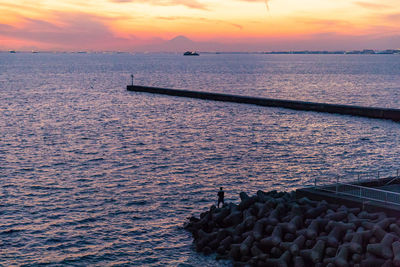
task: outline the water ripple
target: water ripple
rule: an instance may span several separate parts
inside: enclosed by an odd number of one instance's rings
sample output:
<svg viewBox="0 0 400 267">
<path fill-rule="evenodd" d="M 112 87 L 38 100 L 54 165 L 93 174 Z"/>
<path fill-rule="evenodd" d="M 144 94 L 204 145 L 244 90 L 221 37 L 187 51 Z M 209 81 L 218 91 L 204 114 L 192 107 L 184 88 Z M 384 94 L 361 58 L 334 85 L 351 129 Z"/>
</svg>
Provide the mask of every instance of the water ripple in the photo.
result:
<svg viewBox="0 0 400 267">
<path fill-rule="evenodd" d="M 98 265 L 105 266 L 230 266 L 228 262 L 216 262 L 212 256 L 199 255 L 194 251 L 191 236 L 181 227 L 189 215 L 197 215 L 215 203 L 219 186 L 225 186 L 226 201 L 238 202 L 238 193 L 243 190 L 251 194 L 260 189 L 294 190 L 315 177 L 334 177 L 339 174 L 400 165 L 399 123 L 345 116 L 260 107 L 127 92 L 125 86 L 133 69 L 139 84 L 280 98 L 400 108 L 398 91 L 400 64 L 396 57 L 342 56 L 203 55 L 190 64 L 178 55 L 74 54 L 16 54 L 0 53 L 0 116 L 6 119 L 0 120 L 0 265 L 11 266 L 77 266 Z"/>
</svg>

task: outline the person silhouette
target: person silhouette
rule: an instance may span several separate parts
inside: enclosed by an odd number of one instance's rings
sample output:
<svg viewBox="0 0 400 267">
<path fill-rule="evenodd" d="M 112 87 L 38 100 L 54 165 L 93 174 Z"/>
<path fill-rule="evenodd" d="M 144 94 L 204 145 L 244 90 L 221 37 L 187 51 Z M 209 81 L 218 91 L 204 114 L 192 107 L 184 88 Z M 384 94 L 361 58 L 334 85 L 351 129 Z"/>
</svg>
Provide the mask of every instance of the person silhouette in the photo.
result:
<svg viewBox="0 0 400 267">
<path fill-rule="evenodd" d="M 222 187 L 220 187 L 220 189 L 218 193 L 218 201 L 217 208 L 218 206 L 218 209 L 221 202 L 223 207 L 224 203 L 224 192 Z"/>
</svg>

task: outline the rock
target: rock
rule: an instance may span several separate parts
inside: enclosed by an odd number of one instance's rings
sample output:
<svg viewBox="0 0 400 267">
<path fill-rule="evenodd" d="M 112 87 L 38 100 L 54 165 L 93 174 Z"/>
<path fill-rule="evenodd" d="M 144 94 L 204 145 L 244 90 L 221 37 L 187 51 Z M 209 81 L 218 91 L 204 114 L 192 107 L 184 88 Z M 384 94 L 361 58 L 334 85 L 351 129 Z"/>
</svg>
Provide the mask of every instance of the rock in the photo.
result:
<svg viewBox="0 0 400 267">
<path fill-rule="evenodd" d="M 356 215 L 360 213 L 361 209 L 359 208 L 348 208 L 348 213 L 351 213 Z"/>
<path fill-rule="evenodd" d="M 228 255 L 229 255 L 229 257 L 236 261 L 240 259 L 241 255 L 240 254 L 240 244 L 232 244 Z"/>
<path fill-rule="evenodd" d="M 325 228 L 325 230 L 329 232 L 330 231 L 335 227 L 339 227 L 340 228 L 344 231 L 349 230 L 354 230 L 356 229 L 356 225 L 353 223 L 347 223 L 335 221 L 329 221 Z M 339 213 L 334 213 L 337 214 Z M 327 217 L 326 215 L 325 218 Z M 347 215 L 346 216 L 347 218 Z"/>
<path fill-rule="evenodd" d="M 305 244 L 305 248 L 311 249 L 316 243 L 316 240 L 314 239 L 310 239 L 306 240 Z"/>
<path fill-rule="evenodd" d="M 374 213 L 374 214 L 366 212 L 367 211 L 361 211 L 358 215 L 359 218 L 362 219 L 374 220 L 378 218 L 379 216 L 379 214 Z"/>
<path fill-rule="evenodd" d="M 382 266 L 385 262 L 385 260 L 383 259 L 375 258 L 371 257 L 367 257 L 367 258 L 361 261 L 360 266 L 363 267 L 373 267 Z"/>
<path fill-rule="evenodd" d="M 379 244 L 368 244 L 367 247 L 367 251 L 377 256 L 385 259 L 389 259 L 393 258 L 393 255 L 392 244 L 395 239 L 395 237 L 393 234 L 387 233 Z"/>
<path fill-rule="evenodd" d="M 325 250 L 325 255 L 328 257 L 333 257 L 335 256 L 337 252 L 337 248 L 329 247 L 328 246 Z"/>
<path fill-rule="evenodd" d="M 241 211 L 248 209 L 250 206 L 256 202 L 256 197 L 248 197 L 248 196 L 243 199 L 242 200 L 238 207 Z"/>
<path fill-rule="evenodd" d="M 288 242 L 292 242 L 296 237 L 296 235 L 291 233 L 286 233 L 283 238 L 283 241 Z"/>
<path fill-rule="evenodd" d="M 263 218 L 271 209 L 271 208 L 268 204 L 262 203 L 260 203 L 256 202 L 255 204 L 257 208 L 257 218 Z"/>
<path fill-rule="evenodd" d="M 223 224 L 227 226 L 231 226 L 239 224 L 242 220 L 242 213 L 239 211 L 233 211 L 224 219 L 223 220 Z"/>
<path fill-rule="evenodd" d="M 312 218 L 312 219 L 317 217 L 321 215 L 321 214 L 327 210 L 327 205 L 321 204 L 320 202 L 317 207 L 310 209 L 305 213 L 305 218 Z"/>
<path fill-rule="evenodd" d="M 376 224 L 374 223 L 370 220 L 364 220 L 361 224 L 361 226 L 365 228 L 366 229 L 372 230 Z"/>
<path fill-rule="evenodd" d="M 330 220 L 336 221 L 340 221 L 346 218 L 347 218 L 347 212 L 343 211 L 339 211 L 341 212 L 330 213 L 332 214 L 328 214 L 323 218 Z"/>
<path fill-rule="evenodd" d="M 190 217 L 184 227 L 193 234 L 196 250 L 208 255 L 217 251 L 217 259 L 230 259 L 234 266 L 328 266 L 334 267 L 359 266 L 400 266 L 400 220 L 386 216 L 383 212 L 369 213 L 356 208 L 350 208 L 333 204 L 329 204 L 325 201 L 312 201 L 306 198 L 295 200 L 293 192 L 289 193 L 273 191 L 269 192 L 258 191 L 256 196 L 249 196 L 243 191 L 240 195 L 241 201 L 238 205 L 230 203 L 226 204 L 221 208 L 216 208 L 213 204 L 207 211 L 200 214 L 200 218 Z"/>
<path fill-rule="evenodd" d="M 348 243 L 349 248 L 350 252 L 360 254 L 362 253 L 363 241 L 363 236 L 362 232 L 357 232 L 353 234 L 353 238 L 352 238 L 350 243 Z"/>
<path fill-rule="evenodd" d="M 241 243 L 240 248 L 240 254 L 243 256 L 248 256 L 250 254 L 250 250 L 252 246 L 254 241 L 254 237 L 251 235 L 250 235 Z"/>
<path fill-rule="evenodd" d="M 282 254 L 280 258 L 276 259 L 274 259 L 270 258 L 266 260 L 266 266 L 277 267 L 283 267 L 288 266 L 288 264 L 290 260 L 290 254 L 287 250 L 286 252 Z"/>
<path fill-rule="evenodd" d="M 362 259 L 362 258 L 361 254 L 353 254 L 352 257 L 352 261 L 355 263 L 360 263 Z"/>
<path fill-rule="evenodd" d="M 293 216 L 303 216 L 303 211 L 301 207 L 301 206 L 296 203 L 292 203 L 290 208 L 290 212 L 292 215 Z"/>
<path fill-rule="evenodd" d="M 367 219 L 363 219 L 359 218 L 354 214 L 352 213 L 348 213 L 347 219 L 348 223 L 353 223 L 357 226 L 355 227 L 359 227 L 362 223 L 363 222 L 367 221 Z"/>
<path fill-rule="evenodd" d="M 333 247 L 338 247 L 344 234 L 345 228 L 343 228 L 340 226 L 336 226 L 329 232 L 328 236 L 324 237 L 320 237 L 320 239 L 326 240 L 328 246 Z"/>
<path fill-rule="evenodd" d="M 250 198 L 246 192 L 240 192 L 239 194 L 241 202 L 242 201 L 243 201 Z"/>
<path fill-rule="evenodd" d="M 279 223 L 278 225 L 282 227 L 282 229 L 286 232 L 292 233 L 292 234 L 296 233 L 297 229 L 299 229 L 300 228 L 302 224 L 302 220 L 301 216 L 294 216 L 289 222 L 285 223 Z"/>
<path fill-rule="evenodd" d="M 400 227 L 395 223 L 393 223 L 389 225 L 389 230 L 395 233 L 395 235 L 396 233 L 399 238 L 400 236 Z"/>
<path fill-rule="evenodd" d="M 347 230 L 342 240 L 344 242 L 350 242 L 353 237 L 354 233 L 354 230 Z"/>
<path fill-rule="evenodd" d="M 297 200 L 297 202 L 301 205 L 309 205 L 314 207 L 318 205 L 320 203 L 317 201 L 313 201 L 307 198 L 307 197 L 303 197 Z"/>
<path fill-rule="evenodd" d="M 396 267 L 400 267 L 400 242 L 398 241 L 397 241 L 392 244 L 392 249 L 394 256 L 393 261 L 393 265 Z"/>
<path fill-rule="evenodd" d="M 212 220 L 218 223 L 222 223 L 225 218 L 230 214 L 230 208 L 227 206 L 220 209 L 219 209 L 211 215 Z"/>
<path fill-rule="evenodd" d="M 386 260 L 386 262 L 381 266 L 384 267 L 393 267 L 394 265 L 393 266 L 393 261 L 390 259 Z"/>
<path fill-rule="evenodd" d="M 279 258 L 282 254 L 283 253 L 281 249 L 277 247 L 273 247 L 272 249 L 271 247 L 270 254 L 272 258 Z"/>
<path fill-rule="evenodd" d="M 270 213 L 268 217 L 268 224 L 274 225 L 274 226 L 278 224 L 280 220 L 279 221 L 280 216 L 280 212 L 281 214 L 284 210 L 284 206 L 283 208 L 281 204 L 278 204 L 275 209 L 273 209 Z"/>
<path fill-rule="evenodd" d="M 302 234 L 295 239 L 289 247 L 289 251 L 291 254 L 291 255 L 295 256 L 299 255 L 300 250 L 302 249 L 306 239 Z"/>
<path fill-rule="evenodd" d="M 260 241 L 264 234 L 264 228 L 267 223 L 267 219 L 265 218 L 258 220 L 254 225 L 253 229 L 253 233 L 255 240 Z"/>
<path fill-rule="evenodd" d="M 277 246 L 278 244 L 282 242 L 282 230 L 280 226 L 276 226 L 273 231 L 271 235 L 272 236 L 269 236 L 260 240 L 260 245 L 263 247 L 269 248 Z"/>
<path fill-rule="evenodd" d="M 244 221 L 245 227 L 246 230 L 250 229 L 254 229 L 252 228 L 254 227 L 257 220 L 257 218 L 255 216 L 251 216 L 249 217 Z"/>
<path fill-rule="evenodd" d="M 223 250 L 228 250 L 228 249 L 232 243 L 233 240 L 232 236 L 228 236 L 220 242 L 220 248 L 221 246 Z"/>
<path fill-rule="evenodd" d="M 203 248 L 202 252 L 206 255 L 212 254 L 213 250 L 209 247 L 207 246 Z"/>
<path fill-rule="evenodd" d="M 201 229 L 197 232 L 198 236 L 198 240 L 196 244 L 197 249 L 200 251 L 202 251 L 204 247 L 208 245 L 209 242 L 216 238 L 217 234 L 216 232 L 210 233 L 206 233 Z"/>
<path fill-rule="evenodd" d="M 347 246 L 343 246 L 341 247 L 340 248 L 338 254 L 335 258 L 334 262 L 337 267 L 345 267 L 349 266 L 348 261 L 349 251 Z"/>
<path fill-rule="evenodd" d="M 389 226 L 390 225 L 396 221 L 396 219 L 394 218 L 385 218 L 376 223 L 378 227 L 379 226 L 380 227 L 384 230 L 386 230 Z"/>
<path fill-rule="evenodd" d="M 325 242 L 319 239 L 312 249 L 308 249 L 302 250 L 300 252 L 300 256 L 309 260 L 315 264 L 320 262 L 322 261 L 325 247 Z"/>
<path fill-rule="evenodd" d="M 260 190 L 258 190 L 256 194 L 258 198 L 258 201 L 264 203 L 271 199 L 272 197 L 267 193 Z"/>
<path fill-rule="evenodd" d="M 309 239 L 314 239 L 319 235 L 320 231 L 320 229 L 326 225 L 329 221 L 325 219 L 314 219 L 316 220 L 312 220 L 312 221 L 307 229 L 306 236 Z"/>
<path fill-rule="evenodd" d="M 296 267 L 304 267 L 306 266 L 302 257 L 298 256 L 296 256 L 293 261 L 293 266 Z"/>
<path fill-rule="evenodd" d="M 382 240 L 385 236 L 387 233 L 386 231 L 382 229 L 379 225 L 375 225 L 372 230 L 374 236 L 377 238 L 378 242 Z"/>
<path fill-rule="evenodd" d="M 258 256 L 264 254 L 262 250 L 258 247 L 256 243 L 253 243 L 253 244 L 250 250 L 251 255 L 254 257 L 254 256 Z"/>
</svg>

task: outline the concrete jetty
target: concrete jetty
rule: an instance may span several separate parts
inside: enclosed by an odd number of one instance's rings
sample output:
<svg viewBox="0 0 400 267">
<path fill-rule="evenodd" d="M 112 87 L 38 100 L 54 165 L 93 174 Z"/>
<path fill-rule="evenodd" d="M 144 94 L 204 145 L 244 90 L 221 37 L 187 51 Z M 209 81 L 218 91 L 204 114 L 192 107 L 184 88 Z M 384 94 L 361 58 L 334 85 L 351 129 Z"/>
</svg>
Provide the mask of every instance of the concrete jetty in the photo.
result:
<svg viewBox="0 0 400 267">
<path fill-rule="evenodd" d="M 248 104 L 271 107 L 279 107 L 297 110 L 321 112 L 358 116 L 372 118 L 393 120 L 394 121 L 400 121 L 400 109 L 395 109 L 371 107 L 367 107 L 335 104 L 319 103 L 291 100 L 287 100 L 255 97 L 234 95 L 219 93 L 206 92 L 183 90 L 163 88 L 134 85 L 128 85 L 127 88 L 128 91 L 142 92 L 192 98 L 208 100 L 228 102 Z"/>
</svg>

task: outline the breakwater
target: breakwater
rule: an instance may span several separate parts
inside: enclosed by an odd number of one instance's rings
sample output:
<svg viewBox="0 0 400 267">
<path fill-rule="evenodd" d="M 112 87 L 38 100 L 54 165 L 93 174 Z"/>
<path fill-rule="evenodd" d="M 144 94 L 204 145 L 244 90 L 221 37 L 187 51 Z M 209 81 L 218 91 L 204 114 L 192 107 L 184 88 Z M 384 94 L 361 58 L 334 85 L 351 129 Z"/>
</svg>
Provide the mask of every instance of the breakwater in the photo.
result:
<svg viewBox="0 0 400 267">
<path fill-rule="evenodd" d="M 385 119 L 396 121 L 400 121 L 400 109 L 379 108 L 373 107 L 366 107 L 346 105 L 321 103 L 307 102 L 303 101 L 287 100 L 242 96 L 218 93 L 204 92 L 172 89 L 153 87 L 134 85 L 127 85 L 127 91 L 143 92 L 157 94 L 161 94 L 174 96 L 194 98 L 208 100 L 239 103 L 271 107 L 279 107 L 297 110 L 321 112 L 366 117 L 370 118 Z"/>
<path fill-rule="evenodd" d="M 184 227 L 193 234 L 196 250 L 206 254 L 217 253 L 217 259 L 228 259 L 234 262 L 235 266 L 335 266 L 341 267 L 354 266 L 400 266 L 400 221 L 394 217 L 389 217 L 383 212 L 372 213 L 363 211 L 359 208 L 352 208 L 322 201 L 314 201 L 305 197 L 297 198 L 295 192 L 290 193 L 273 191 L 269 192 L 258 191 L 256 195 L 250 197 L 245 192 L 240 193 L 240 204 L 229 203 L 220 208 L 213 206 L 207 211 L 201 214 L 199 218 L 191 217 Z"/>
</svg>

